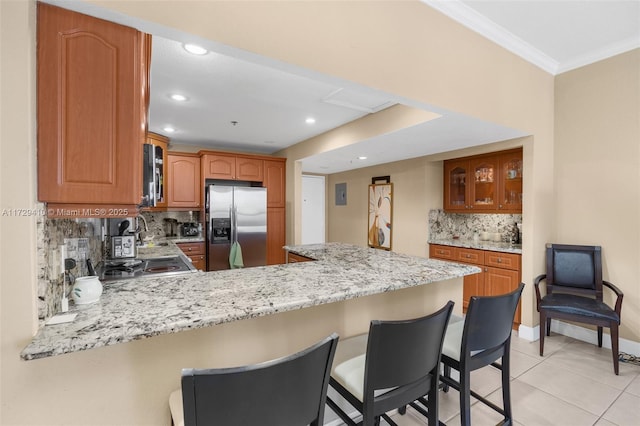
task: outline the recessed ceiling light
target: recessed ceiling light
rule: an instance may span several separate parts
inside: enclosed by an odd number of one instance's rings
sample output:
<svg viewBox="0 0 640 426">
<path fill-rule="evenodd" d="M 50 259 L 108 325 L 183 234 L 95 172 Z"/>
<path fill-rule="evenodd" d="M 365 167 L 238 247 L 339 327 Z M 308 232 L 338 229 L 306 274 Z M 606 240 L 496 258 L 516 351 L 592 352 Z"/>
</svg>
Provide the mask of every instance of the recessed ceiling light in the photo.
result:
<svg viewBox="0 0 640 426">
<path fill-rule="evenodd" d="M 313 124 L 317 121 L 313 118 L 311 117 L 307 117 L 309 118 L 306 118 L 305 122 L 308 124 Z"/>
<path fill-rule="evenodd" d="M 190 53 L 197 55 L 203 55 L 207 53 L 208 51 L 204 48 L 200 46 L 193 44 L 184 44 L 184 49 L 188 51 Z"/>
<path fill-rule="evenodd" d="M 170 98 L 176 101 L 183 102 L 181 101 L 186 101 L 188 98 L 185 96 L 181 94 L 172 94 L 171 93 Z"/>
<path fill-rule="evenodd" d="M 168 133 L 172 133 L 176 131 L 176 129 L 170 126 L 166 126 L 168 127 L 164 127 L 163 130 Z"/>
<path fill-rule="evenodd" d="M 365 156 L 361 156 L 357 157 L 359 160 L 365 160 L 369 157 Z"/>
<path fill-rule="evenodd" d="M 275 144 L 275 141 L 269 140 L 263 142 L 266 144 Z"/>
</svg>

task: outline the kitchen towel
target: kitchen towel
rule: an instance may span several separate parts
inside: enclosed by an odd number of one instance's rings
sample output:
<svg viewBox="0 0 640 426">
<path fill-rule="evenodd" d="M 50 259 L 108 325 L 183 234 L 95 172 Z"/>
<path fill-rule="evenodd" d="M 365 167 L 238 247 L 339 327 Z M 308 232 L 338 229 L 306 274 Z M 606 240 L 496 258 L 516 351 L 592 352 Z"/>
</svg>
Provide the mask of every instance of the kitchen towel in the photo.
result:
<svg viewBox="0 0 640 426">
<path fill-rule="evenodd" d="M 242 250 L 240 245 L 237 241 L 232 244 L 230 251 L 229 260 L 231 270 L 232 269 L 244 267 L 242 254 Z"/>
</svg>

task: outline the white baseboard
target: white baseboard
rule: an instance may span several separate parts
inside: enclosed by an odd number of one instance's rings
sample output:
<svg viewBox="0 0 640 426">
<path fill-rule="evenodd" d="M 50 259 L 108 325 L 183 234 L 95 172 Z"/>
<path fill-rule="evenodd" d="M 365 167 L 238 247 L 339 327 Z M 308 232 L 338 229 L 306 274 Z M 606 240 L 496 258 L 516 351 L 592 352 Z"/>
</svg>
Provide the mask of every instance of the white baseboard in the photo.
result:
<svg viewBox="0 0 640 426">
<path fill-rule="evenodd" d="M 593 344 L 597 344 L 597 332 L 593 330 L 557 320 L 552 320 L 551 325 L 551 330 L 556 333 L 582 341 Z M 619 338 L 619 351 L 636 356 L 640 356 L 640 342 Z M 519 337 L 529 341 L 537 341 L 540 337 L 540 326 L 530 327 L 520 325 L 518 331 Z M 603 347 L 611 349 L 611 338 L 609 334 L 603 332 Z"/>
</svg>

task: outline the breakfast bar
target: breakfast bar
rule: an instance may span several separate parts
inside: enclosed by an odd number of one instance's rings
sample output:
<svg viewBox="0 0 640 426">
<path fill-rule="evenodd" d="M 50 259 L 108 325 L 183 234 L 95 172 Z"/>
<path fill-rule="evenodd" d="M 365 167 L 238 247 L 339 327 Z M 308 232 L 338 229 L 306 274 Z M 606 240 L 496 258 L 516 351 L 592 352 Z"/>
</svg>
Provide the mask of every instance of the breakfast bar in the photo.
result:
<svg viewBox="0 0 640 426">
<path fill-rule="evenodd" d="M 451 294 L 462 296 L 461 277 L 480 272 L 478 267 L 412 256 L 340 243 L 328 243 L 315 245 L 286 246 L 287 251 L 316 260 L 308 262 L 212 272 L 201 272 L 165 277 L 146 277 L 107 283 L 99 302 L 86 306 L 71 306 L 70 313 L 78 313 L 73 322 L 43 326 L 21 353 L 23 360 L 31 360 L 123 343 L 155 336 L 174 333 L 296 310 L 416 287 L 451 281 L 455 288 L 448 295 L 436 290 L 431 296 L 436 304 L 445 304 Z"/>
</svg>

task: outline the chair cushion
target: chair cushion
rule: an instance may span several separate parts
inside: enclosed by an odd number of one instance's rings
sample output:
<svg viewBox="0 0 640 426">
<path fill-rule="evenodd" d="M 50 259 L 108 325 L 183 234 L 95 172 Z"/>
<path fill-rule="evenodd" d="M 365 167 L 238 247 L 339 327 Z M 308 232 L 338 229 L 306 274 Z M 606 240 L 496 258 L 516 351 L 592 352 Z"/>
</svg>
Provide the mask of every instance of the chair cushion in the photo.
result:
<svg viewBox="0 0 640 426">
<path fill-rule="evenodd" d="M 336 366 L 331 376 L 360 401 L 363 401 L 364 372 L 365 370 L 366 354 L 363 354 L 343 362 Z"/>
<path fill-rule="evenodd" d="M 592 298 L 569 294 L 557 293 L 552 293 L 542 298 L 539 308 L 547 311 L 564 313 L 599 319 L 603 319 L 613 321 L 620 323 L 620 317 L 614 310 L 604 303 Z"/>
<path fill-rule="evenodd" d="M 460 353 L 462 338 L 464 327 L 464 321 L 456 321 L 458 322 L 449 323 L 447 327 L 444 341 L 443 345 L 442 354 L 448 356 L 448 357 L 458 361 L 460 360 Z"/>
<path fill-rule="evenodd" d="M 183 402 L 181 389 L 177 389 L 170 394 L 169 401 L 169 405 L 172 419 L 175 426 L 184 426 L 184 421 Z"/>
</svg>

